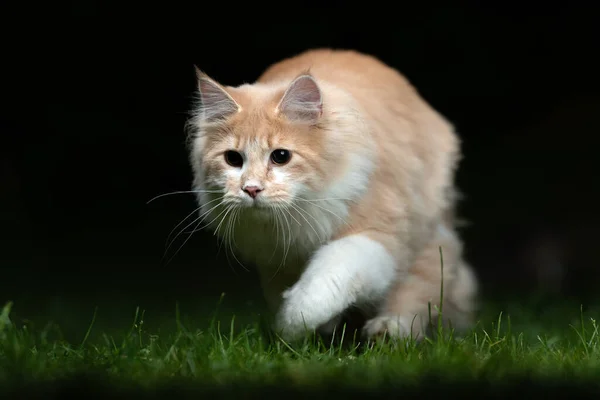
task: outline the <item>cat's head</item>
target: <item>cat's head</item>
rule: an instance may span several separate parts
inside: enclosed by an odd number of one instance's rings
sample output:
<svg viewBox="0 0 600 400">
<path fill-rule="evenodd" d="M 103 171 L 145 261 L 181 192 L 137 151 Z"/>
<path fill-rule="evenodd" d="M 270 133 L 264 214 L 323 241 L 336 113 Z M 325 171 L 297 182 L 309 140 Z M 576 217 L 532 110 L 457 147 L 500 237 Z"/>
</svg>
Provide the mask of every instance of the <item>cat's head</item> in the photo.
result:
<svg viewBox="0 0 600 400">
<path fill-rule="evenodd" d="M 201 103 L 193 120 L 191 159 L 195 176 L 195 188 L 220 192 L 227 204 L 268 209 L 272 206 L 285 206 L 297 200 L 314 197 L 323 192 L 341 173 L 346 161 L 343 143 L 334 143 L 335 135 L 331 134 L 331 116 L 326 113 L 323 92 L 315 78 L 308 74 L 300 75 L 291 82 L 279 84 L 248 84 L 237 87 L 225 87 L 199 71 L 198 82 Z"/>
</svg>

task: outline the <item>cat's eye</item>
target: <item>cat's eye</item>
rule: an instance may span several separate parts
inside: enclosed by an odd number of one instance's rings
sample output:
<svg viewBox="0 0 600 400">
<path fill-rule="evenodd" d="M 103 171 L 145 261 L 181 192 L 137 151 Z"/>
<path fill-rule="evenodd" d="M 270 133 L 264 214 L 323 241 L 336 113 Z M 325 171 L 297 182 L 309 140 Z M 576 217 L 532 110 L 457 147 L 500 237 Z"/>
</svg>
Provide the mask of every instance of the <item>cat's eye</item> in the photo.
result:
<svg viewBox="0 0 600 400">
<path fill-rule="evenodd" d="M 272 152 L 270 157 L 272 162 L 276 164 L 281 165 L 288 163 L 291 157 L 291 153 L 287 150 L 283 149 L 277 149 Z"/>
<path fill-rule="evenodd" d="M 226 162 L 230 165 L 234 167 L 241 167 L 243 164 L 243 158 L 241 154 L 235 151 L 231 150 L 224 152 L 224 155 Z"/>
</svg>

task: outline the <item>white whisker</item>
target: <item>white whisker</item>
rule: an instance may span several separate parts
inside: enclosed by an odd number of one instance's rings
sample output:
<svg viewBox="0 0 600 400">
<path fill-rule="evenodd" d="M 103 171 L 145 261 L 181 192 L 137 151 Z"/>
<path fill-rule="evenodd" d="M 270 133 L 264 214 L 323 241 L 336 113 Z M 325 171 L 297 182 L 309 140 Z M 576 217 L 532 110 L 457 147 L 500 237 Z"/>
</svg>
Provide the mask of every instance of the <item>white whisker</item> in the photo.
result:
<svg viewBox="0 0 600 400">
<path fill-rule="evenodd" d="M 168 265 L 175 257 L 179 252 L 185 245 L 190 239 L 192 237 L 193 231 L 190 233 L 186 239 L 173 255 L 173 256 L 170 257 L 165 265 Z M 197 226 L 203 222 L 201 221 L 195 226 Z M 165 254 L 166 256 L 166 253 Z"/>
<path fill-rule="evenodd" d="M 202 230 L 207 227 L 211 226 L 215 221 L 219 219 L 219 217 L 225 213 L 229 210 L 229 207 L 225 207 L 219 214 L 208 223 L 206 224 L 202 227 L 198 229 L 197 228 L 192 231 L 191 233 Z M 217 234 L 217 233 L 216 229 L 213 233 L 213 236 Z"/>
<path fill-rule="evenodd" d="M 291 213 L 287 208 L 288 207 L 282 207 L 283 210 L 288 213 L 288 214 L 299 226 L 303 226 L 302 225 Z"/>
<path fill-rule="evenodd" d="M 148 204 L 157 199 L 160 198 L 167 196 L 178 194 L 191 194 L 212 193 L 218 193 L 222 194 L 225 193 L 221 190 L 190 190 L 186 191 L 177 191 L 165 193 L 155 196 L 145 203 Z"/>
<path fill-rule="evenodd" d="M 229 205 L 226 208 L 226 212 L 221 219 L 221 220 L 218 225 L 214 231 L 214 234 L 217 234 L 221 226 L 225 220 L 226 220 L 227 216 L 233 208 L 233 206 Z M 220 253 L 223 243 L 227 241 L 227 228 L 230 222 L 231 221 L 227 220 L 227 224 L 225 226 L 225 232 L 220 241 L 218 249 L 217 254 L 221 254 Z"/>
<path fill-rule="evenodd" d="M 215 229 L 213 235 L 215 235 L 218 233 L 221 226 L 227 217 L 227 216 L 233 208 L 234 207 L 230 205 L 226 207 L 226 211 L 221 220 Z"/>
<path fill-rule="evenodd" d="M 282 267 L 284 267 L 287 259 L 288 254 L 292 244 L 292 231 L 290 223 L 286 216 L 281 209 L 285 210 L 286 209 L 281 207 L 275 206 L 278 212 L 285 222 L 287 226 L 288 230 L 288 234 L 286 235 L 284 233 L 284 250 L 281 261 L 279 265 L 271 279 L 271 280 L 275 277 Z M 287 235 L 287 245 L 286 242 L 286 237 Z"/>
<path fill-rule="evenodd" d="M 318 208 L 331 214 L 336 217 L 347 226 L 349 226 L 349 225 L 346 220 L 338 215 L 332 211 L 318 204 L 312 203 L 313 206 Z"/>
<path fill-rule="evenodd" d="M 306 221 L 313 231 L 317 237 L 320 243 L 324 242 L 320 235 L 314 227 L 308 220 L 304 215 L 303 213 L 305 213 L 312 217 L 319 226 L 321 229 L 320 223 L 317 219 L 305 210 L 302 209 L 302 207 L 294 205 L 293 203 L 289 203 L 290 206 L 295 209 L 302 218 Z"/>
<path fill-rule="evenodd" d="M 355 200 L 347 198 L 330 198 L 316 199 L 296 198 L 295 197 L 294 201 L 314 202 L 321 201 L 346 201 L 355 202 Z"/>
<path fill-rule="evenodd" d="M 235 254 L 234 246 L 237 249 L 237 245 L 235 241 L 235 225 L 240 221 L 238 220 L 240 213 L 241 213 L 240 208 L 237 208 L 234 215 L 232 219 L 233 220 L 232 224 L 231 233 L 230 250 L 232 254 L 233 257 L 236 261 L 244 270 L 248 272 L 249 271 L 239 260 Z"/>
<path fill-rule="evenodd" d="M 272 254 L 270 258 L 269 259 L 269 263 L 270 263 L 277 251 L 279 243 L 279 220 L 274 206 L 273 205 L 269 205 L 269 209 L 271 210 L 274 221 L 273 225 L 272 230 L 276 230 L 275 237 L 276 235 L 276 243 Z"/>
<path fill-rule="evenodd" d="M 229 256 L 230 251 L 234 255 L 231 249 L 231 237 L 233 226 L 235 214 L 238 212 L 237 208 L 233 207 L 233 211 L 231 216 L 227 221 L 223 238 L 220 242 L 219 251 L 224 243 L 225 245 L 225 254 L 227 261 L 228 265 L 234 273 L 236 273 L 235 269 L 232 265 Z"/>
<path fill-rule="evenodd" d="M 201 209 L 203 206 L 201 206 L 195 209 L 190 213 L 172 229 L 167 238 L 165 242 L 165 248 L 166 248 L 173 233 L 177 228 L 181 225 L 189 218 Z M 213 203 L 216 201 L 220 200 L 225 196 L 220 197 L 212 200 L 204 204 L 204 206 Z M 185 229 L 184 230 L 188 227 L 186 227 L 182 229 Z M 190 225 L 187 226 L 189 227 Z"/>
<path fill-rule="evenodd" d="M 197 225 L 194 228 L 189 234 L 193 234 L 196 230 L 197 228 L 211 212 L 223 204 L 223 200 L 216 205 L 210 209 L 206 211 L 199 216 L 190 223 L 181 229 L 177 234 L 171 241 L 165 250 L 165 255 L 178 237 L 183 233 L 184 233 L 186 229 L 198 221 L 199 221 Z M 219 199 L 214 199 L 217 200 L 221 200 Z"/>
</svg>

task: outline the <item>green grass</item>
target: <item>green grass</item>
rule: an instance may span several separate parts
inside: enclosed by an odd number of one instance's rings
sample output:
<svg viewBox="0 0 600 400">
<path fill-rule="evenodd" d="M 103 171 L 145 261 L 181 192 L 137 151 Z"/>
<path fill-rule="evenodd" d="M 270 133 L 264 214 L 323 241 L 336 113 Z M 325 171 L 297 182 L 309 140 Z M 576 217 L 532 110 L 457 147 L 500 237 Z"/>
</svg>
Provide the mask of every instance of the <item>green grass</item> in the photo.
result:
<svg viewBox="0 0 600 400">
<path fill-rule="evenodd" d="M 459 382 L 476 382 L 501 386 L 515 379 L 551 382 L 566 381 L 580 383 L 600 381 L 600 329 L 593 310 L 542 307 L 542 312 L 526 311 L 516 306 L 514 316 L 499 312 L 492 318 L 484 317 L 471 333 L 461 338 L 454 337 L 451 331 L 444 331 L 436 338 L 417 343 L 410 340 L 361 343 L 352 335 L 345 333 L 342 344 L 331 344 L 313 336 L 293 345 L 267 334 L 257 325 L 236 322 L 236 318 L 220 319 L 217 314 L 207 326 L 195 326 L 190 321 L 182 322 L 177 312 L 159 333 L 145 329 L 144 312 L 138 309 L 128 330 L 118 335 L 111 335 L 94 326 L 95 313 L 80 343 L 68 342 L 63 336 L 58 326 L 51 323 L 38 330 L 10 321 L 11 304 L 6 304 L 0 316 L 0 381 L 6 387 L 29 387 L 33 384 L 63 382 L 69 378 L 86 376 L 116 385 L 127 385 L 138 388 L 152 389 L 175 384 L 207 389 L 260 388 L 344 388 L 352 393 L 383 388 L 417 388 L 433 379 L 437 385 Z"/>
</svg>

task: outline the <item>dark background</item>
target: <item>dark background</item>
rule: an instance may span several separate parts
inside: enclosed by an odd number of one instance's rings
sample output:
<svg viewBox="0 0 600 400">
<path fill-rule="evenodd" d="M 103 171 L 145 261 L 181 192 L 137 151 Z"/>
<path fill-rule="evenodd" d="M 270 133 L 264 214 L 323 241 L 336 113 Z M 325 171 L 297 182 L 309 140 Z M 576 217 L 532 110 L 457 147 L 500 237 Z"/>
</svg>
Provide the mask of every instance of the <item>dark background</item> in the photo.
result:
<svg viewBox="0 0 600 400">
<path fill-rule="evenodd" d="M 313 47 L 351 48 L 372 54 L 400 70 L 413 82 L 425 99 L 454 123 L 463 141 L 464 158 L 457 183 L 466 196 L 460 211 L 471 224 L 464 229 L 467 257 L 479 274 L 486 299 L 526 298 L 538 292 L 580 302 L 591 302 L 600 276 L 597 253 L 598 201 L 600 197 L 597 173 L 600 93 L 597 77 L 598 34 L 592 8 L 577 2 L 511 7 L 473 2 L 441 7 L 408 7 L 393 3 L 306 2 L 274 5 L 248 5 L 168 2 L 156 7 L 128 2 L 118 5 L 89 0 L 65 4 L 32 5 L 22 3 L 3 13 L 2 102 L 0 118 L 0 302 L 13 299 L 15 311 L 25 318 L 56 319 L 68 324 L 75 314 L 90 317 L 96 305 L 107 322 L 130 317 L 136 305 L 152 309 L 154 314 L 172 315 L 176 301 L 193 313 L 200 308 L 213 309 L 223 291 L 238 315 L 254 307 L 258 292 L 255 276 L 217 253 L 216 239 L 209 233 L 195 235 L 169 264 L 162 263 L 165 239 L 175 224 L 195 208 L 192 195 L 173 195 L 145 204 L 156 194 L 189 189 L 191 178 L 183 129 L 195 90 L 194 63 L 226 86 L 254 81 L 269 64 Z"/>
</svg>

